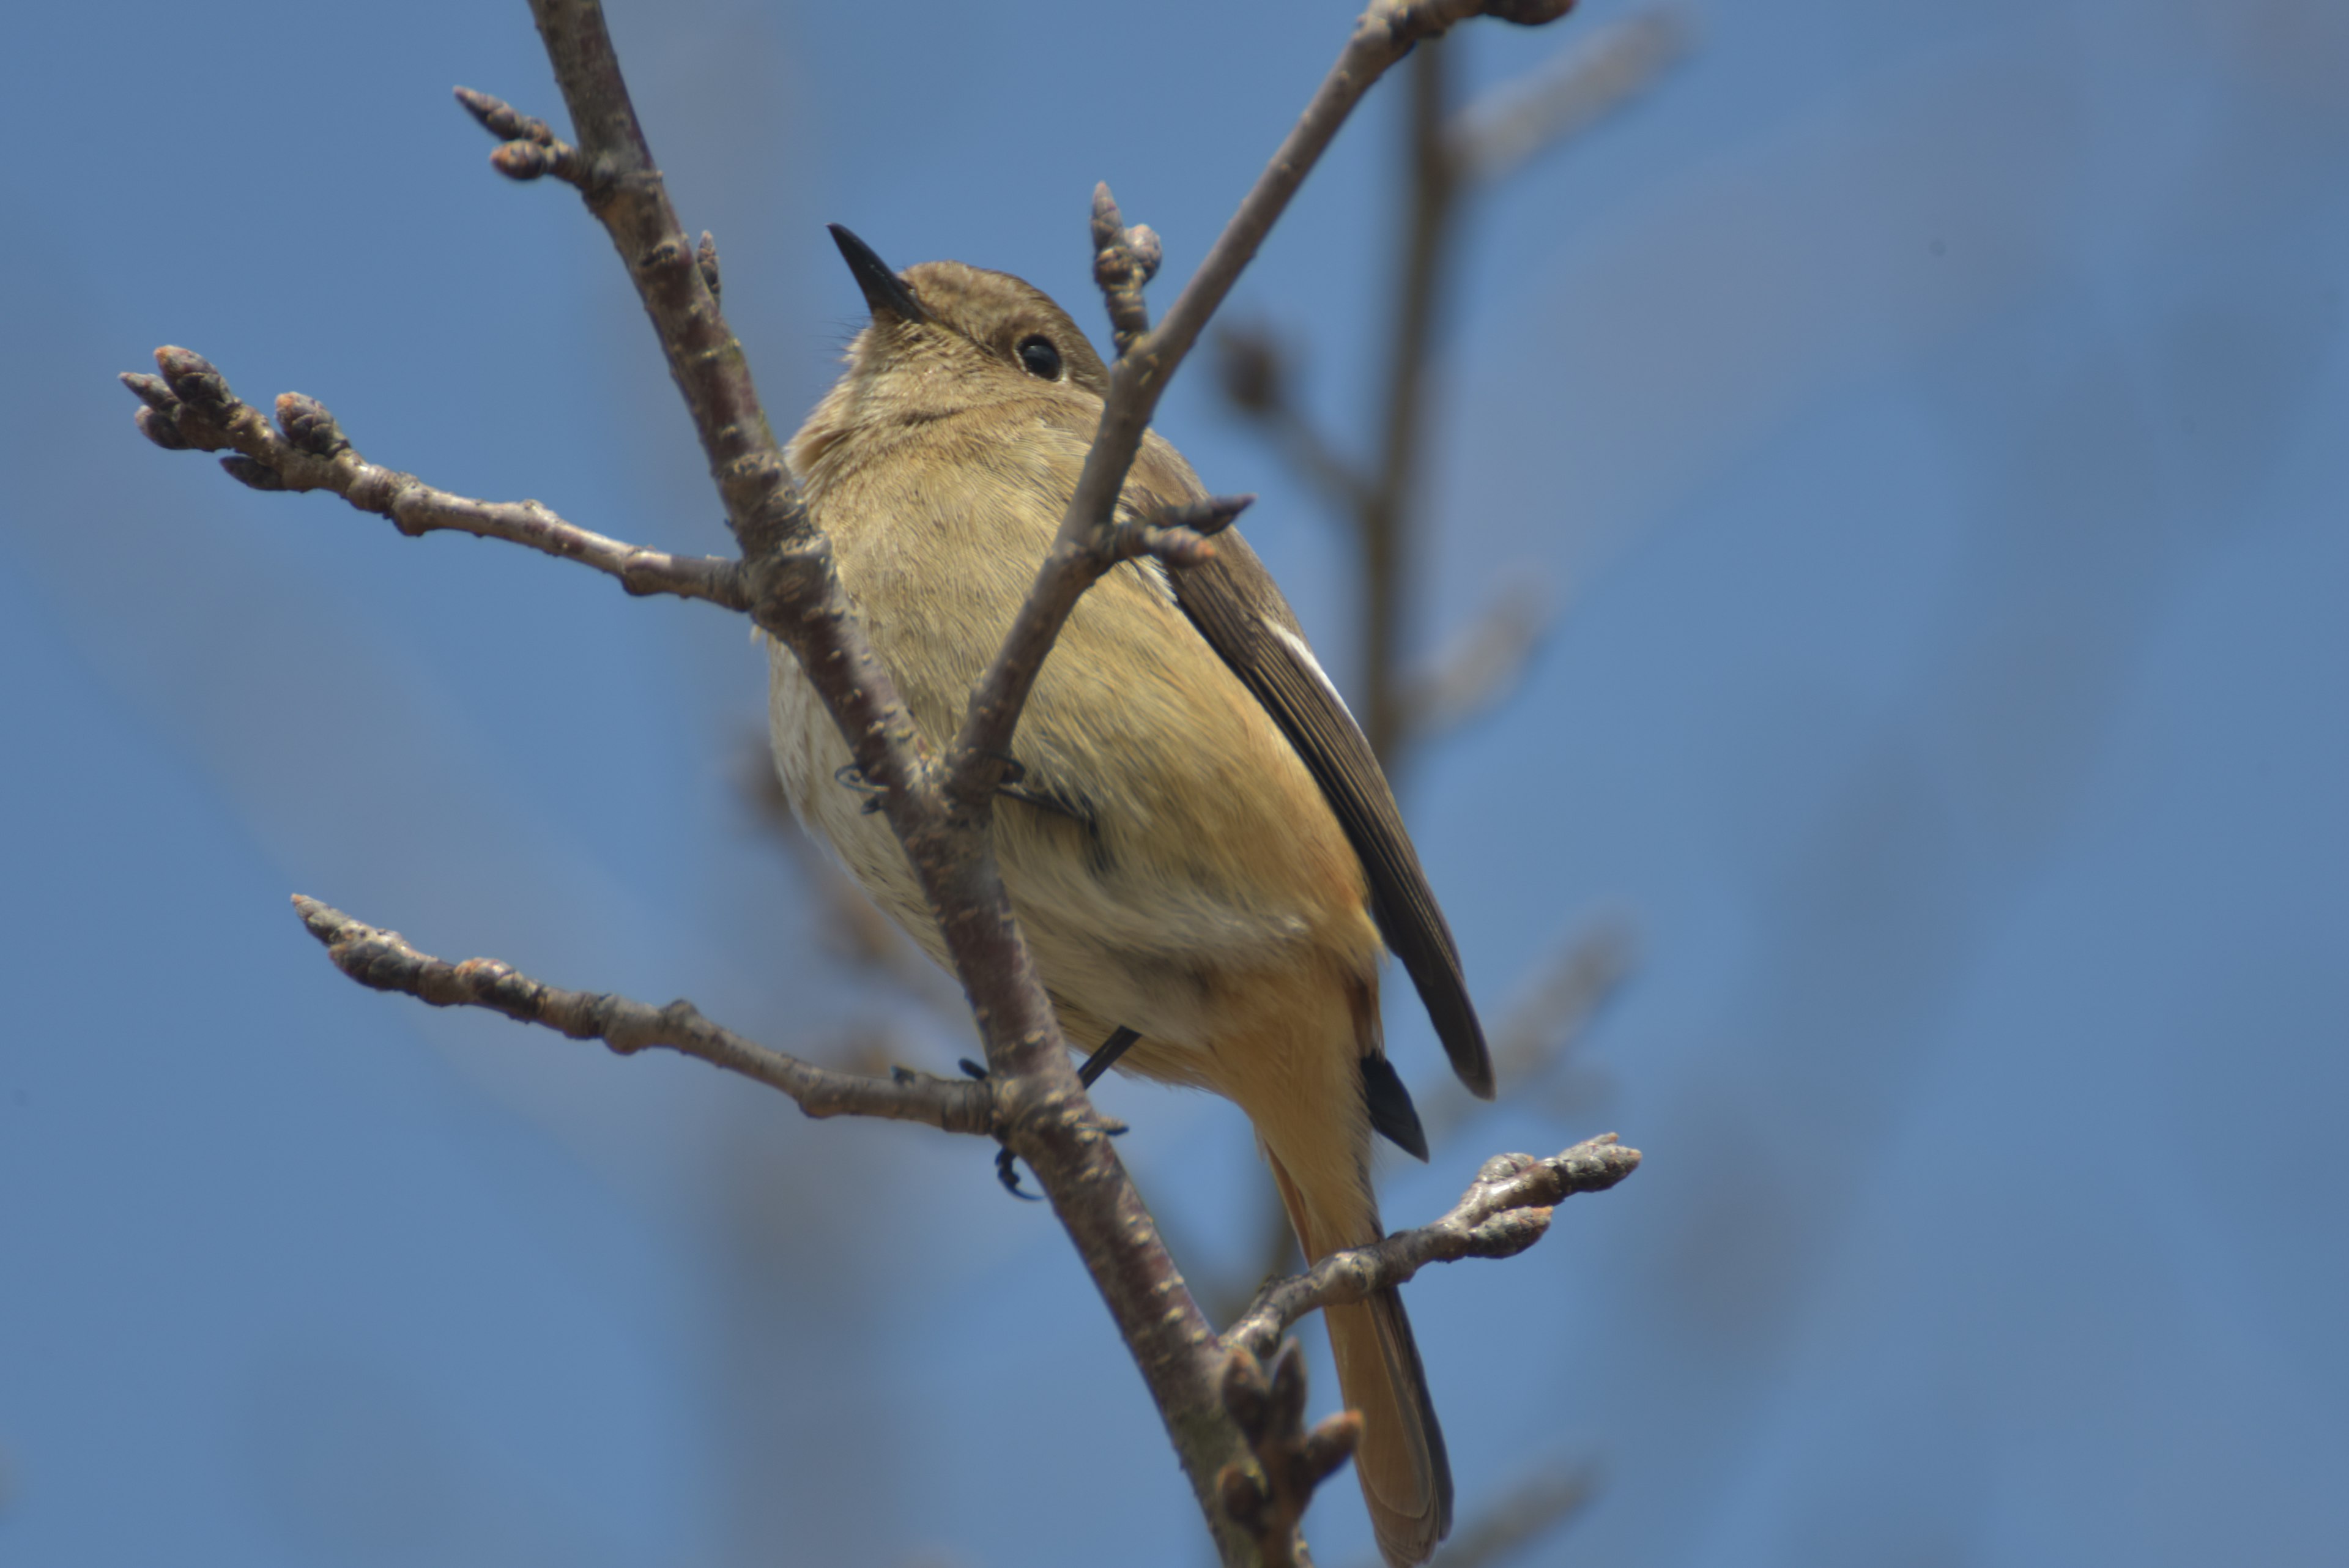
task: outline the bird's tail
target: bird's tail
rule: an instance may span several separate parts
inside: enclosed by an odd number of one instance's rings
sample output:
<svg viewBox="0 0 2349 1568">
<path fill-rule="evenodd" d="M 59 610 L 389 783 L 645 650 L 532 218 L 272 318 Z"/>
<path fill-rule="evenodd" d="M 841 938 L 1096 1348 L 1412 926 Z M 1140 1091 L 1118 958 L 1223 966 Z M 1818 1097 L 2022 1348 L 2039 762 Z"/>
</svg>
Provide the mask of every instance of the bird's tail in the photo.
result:
<svg viewBox="0 0 2349 1568">
<path fill-rule="evenodd" d="M 1429 1559 L 1451 1525 L 1453 1489 L 1446 1451 L 1410 1324 L 1398 1293 L 1390 1288 L 1356 1303 L 1324 1308 L 1341 1397 L 1363 1420 L 1355 1467 L 1382 1556 L 1394 1568 L 1413 1568 Z M 1309 1263 L 1342 1249 L 1373 1243 L 1382 1235 L 1374 1203 L 1356 1171 L 1326 1182 L 1334 1191 L 1306 1190 L 1273 1148 L 1267 1152 L 1286 1210 Z"/>
</svg>

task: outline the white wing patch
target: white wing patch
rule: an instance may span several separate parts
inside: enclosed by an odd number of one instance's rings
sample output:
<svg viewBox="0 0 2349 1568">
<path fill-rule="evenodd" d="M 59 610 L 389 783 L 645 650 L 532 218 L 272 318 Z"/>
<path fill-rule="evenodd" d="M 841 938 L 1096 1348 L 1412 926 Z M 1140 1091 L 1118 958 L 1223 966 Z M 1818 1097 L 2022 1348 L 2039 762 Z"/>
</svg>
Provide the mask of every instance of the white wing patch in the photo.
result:
<svg viewBox="0 0 2349 1568">
<path fill-rule="evenodd" d="M 1132 566 L 1154 597 L 1170 607 L 1179 609 L 1180 604 L 1166 566 L 1155 557 L 1144 556 L 1136 558 L 1125 564 Z"/>
<path fill-rule="evenodd" d="M 1343 698 L 1319 662 L 1307 643 L 1299 636 L 1275 622 L 1259 618 L 1263 625 L 1273 633 L 1299 659 L 1323 689 L 1350 721 L 1354 718 Z"/>
</svg>

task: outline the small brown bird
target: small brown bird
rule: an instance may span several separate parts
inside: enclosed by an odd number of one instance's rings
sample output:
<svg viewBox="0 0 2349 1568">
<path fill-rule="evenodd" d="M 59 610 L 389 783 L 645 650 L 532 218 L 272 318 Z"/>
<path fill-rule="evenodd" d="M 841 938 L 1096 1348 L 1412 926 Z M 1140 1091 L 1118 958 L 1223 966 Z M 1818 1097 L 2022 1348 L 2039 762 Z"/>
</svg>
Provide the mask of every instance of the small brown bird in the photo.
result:
<svg viewBox="0 0 2349 1568">
<path fill-rule="evenodd" d="M 1378 996 L 1381 938 L 1412 976 L 1462 1081 L 1489 1098 L 1492 1069 L 1454 944 L 1376 760 L 1264 567 L 1236 533 L 1222 534 L 1208 564 L 1172 571 L 1153 559 L 1121 564 L 1080 601 L 1034 687 L 1013 743 L 1018 783 L 993 819 L 1000 873 L 1067 1036 L 1086 1049 L 1133 1035 L 1123 1069 L 1223 1095 L 1248 1115 L 1307 1258 L 1375 1241 L 1382 1233 L 1369 1172 L 1373 1131 L 1425 1158 L 1416 1110 L 1383 1054 Z M 1019 278 L 945 261 L 894 275 L 861 240 L 832 229 L 872 313 L 848 349 L 846 371 L 789 443 L 789 462 L 905 703 L 928 736 L 951 736 L 1052 541 L 1099 422 L 1109 382 L 1104 365 L 1067 313 Z M 1356 1467 L 1382 1552 L 1398 1566 L 1424 1563 L 1449 1528 L 1453 1490 L 1444 1446 L 1402 1303 L 1392 1291 L 1325 1313 L 1343 1399 L 1364 1421 Z M 878 905 L 942 964 L 945 949 L 904 853 L 883 818 L 839 780 L 851 753 L 787 649 L 771 649 L 771 735 L 784 789 L 802 823 L 830 843 Z M 1149 434 L 1120 501 L 1126 516 L 1205 497 L 1204 488 L 1174 447 Z"/>
</svg>

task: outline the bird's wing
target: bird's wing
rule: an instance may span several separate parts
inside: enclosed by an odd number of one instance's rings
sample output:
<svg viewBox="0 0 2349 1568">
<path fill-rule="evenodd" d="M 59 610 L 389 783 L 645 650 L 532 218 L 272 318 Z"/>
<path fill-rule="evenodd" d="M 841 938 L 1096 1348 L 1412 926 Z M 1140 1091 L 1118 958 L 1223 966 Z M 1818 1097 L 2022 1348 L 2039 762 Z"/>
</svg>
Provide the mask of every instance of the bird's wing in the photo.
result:
<svg viewBox="0 0 2349 1568">
<path fill-rule="evenodd" d="M 1374 918 L 1384 940 L 1410 974 L 1459 1078 L 1475 1095 L 1490 1099 L 1495 1091 L 1487 1045 L 1465 983 L 1455 943 L 1400 815 L 1398 805 L 1368 741 L 1309 648 L 1293 613 L 1265 567 L 1238 534 L 1227 531 L 1216 538 L 1216 556 L 1207 564 L 1169 572 L 1178 607 L 1269 714 L 1315 780 L 1366 870 Z M 1153 440 L 1139 456 L 1124 498 L 1131 506 L 1191 499 L 1201 493 L 1197 482 L 1170 448 Z"/>
</svg>

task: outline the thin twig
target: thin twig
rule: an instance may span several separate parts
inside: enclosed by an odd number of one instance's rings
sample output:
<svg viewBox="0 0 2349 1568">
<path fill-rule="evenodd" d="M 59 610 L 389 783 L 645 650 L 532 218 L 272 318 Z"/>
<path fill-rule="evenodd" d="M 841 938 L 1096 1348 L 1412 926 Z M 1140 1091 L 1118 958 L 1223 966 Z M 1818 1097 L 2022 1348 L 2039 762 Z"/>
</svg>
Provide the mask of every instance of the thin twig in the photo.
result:
<svg viewBox="0 0 2349 1568">
<path fill-rule="evenodd" d="M 636 546 L 575 526 L 535 501 L 496 503 L 464 497 L 426 484 L 414 475 L 363 461 L 322 403 L 297 393 L 285 393 L 276 400 L 277 427 L 234 395 L 212 363 L 190 349 L 167 346 L 155 351 L 160 377 L 125 373 L 120 379 L 145 403 L 137 422 L 150 440 L 171 450 L 235 451 L 222 466 L 242 483 L 263 491 L 330 491 L 359 510 L 386 516 L 410 537 L 445 530 L 499 539 L 592 567 L 613 576 L 632 595 L 667 594 L 743 611 L 750 607 L 738 564 L 723 558 L 680 556 Z"/>
<path fill-rule="evenodd" d="M 1374 1245 L 1327 1254 L 1305 1272 L 1269 1283 L 1223 1339 L 1263 1355 L 1299 1318 L 1323 1306 L 1358 1302 L 1377 1291 L 1401 1285 L 1429 1263 L 1471 1257 L 1504 1258 L 1525 1251 L 1547 1232 L 1555 1205 L 1574 1193 L 1605 1190 L 1629 1177 L 1641 1157 L 1608 1133 L 1545 1159 L 1519 1154 L 1496 1156 L 1483 1165 L 1475 1182 L 1453 1210 L 1429 1225 L 1392 1234 Z"/>
<path fill-rule="evenodd" d="M 1163 260 L 1163 244 L 1155 232 L 1146 225 L 1127 226 L 1106 182 L 1100 182 L 1094 191 L 1092 232 L 1095 250 L 1094 276 L 1111 317 L 1115 351 L 1121 357 L 1148 331 L 1149 322 L 1143 289 L 1156 274 Z"/>
<path fill-rule="evenodd" d="M 495 170 L 518 182 L 551 176 L 585 189 L 585 171 L 575 148 L 557 138 L 545 121 L 523 114 L 502 100 L 461 86 L 453 90 L 458 101 L 488 130 L 504 142 L 490 155 Z"/>
<path fill-rule="evenodd" d="M 997 1130 L 991 1085 L 901 1071 L 887 1078 L 830 1070 L 758 1044 L 710 1022 L 687 1001 L 657 1008 L 615 994 L 563 990 L 532 979 L 495 959 L 477 958 L 452 963 L 419 951 L 395 932 L 373 928 L 316 900 L 298 895 L 292 900 L 305 925 L 345 975 L 373 989 L 409 994 L 437 1007 L 474 1006 L 557 1031 L 573 1039 L 597 1039 L 625 1056 L 653 1046 L 673 1050 L 779 1089 L 813 1117 L 856 1116 L 919 1122 L 951 1132 L 989 1135 Z"/>
</svg>

